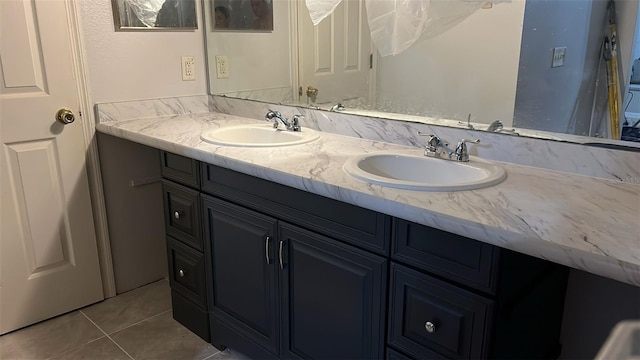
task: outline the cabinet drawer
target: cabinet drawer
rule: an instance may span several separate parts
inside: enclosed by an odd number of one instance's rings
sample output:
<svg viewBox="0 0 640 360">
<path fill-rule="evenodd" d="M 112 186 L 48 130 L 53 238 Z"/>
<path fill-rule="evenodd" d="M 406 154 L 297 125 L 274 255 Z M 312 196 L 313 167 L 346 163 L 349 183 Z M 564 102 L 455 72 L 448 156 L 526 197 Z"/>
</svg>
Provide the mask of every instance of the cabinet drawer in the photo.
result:
<svg viewBox="0 0 640 360">
<path fill-rule="evenodd" d="M 165 220 L 165 225 L 167 234 L 198 250 L 203 251 L 201 229 L 199 198 L 199 192 L 195 190 L 165 180 L 164 179 L 162 183 L 163 189 Z"/>
<path fill-rule="evenodd" d="M 391 286 L 389 316 L 389 345 L 415 358 L 487 358 L 490 328 L 494 302 L 398 264 L 391 265 Z"/>
<path fill-rule="evenodd" d="M 164 178 L 170 179 L 184 185 L 199 189 L 200 187 L 200 163 L 196 160 L 164 151 L 161 151 L 161 173 Z"/>
<path fill-rule="evenodd" d="M 421 269 L 491 294 L 495 294 L 497 273 L 499 262 L 499 249 L 492 245 L 468 238 L 400 219 L 395 219 L 392 244 L 392 259 L 417 267 Z"/>
<path fill-rule="evenodd" d="M 203 254 L 169 237 L 167 240 L 167 245 L 169 268 L 169 278 L 171 288 L 193 302 L 202 307 L 206 307 L 205 266 Z"/>
<path fill-rule="evenodd" d="M 391 225 L 390 217 L 373 211 L 290 187 L 216 166 L 207 164 L 202 170 L 202 190 L 208 193 L 284 220 L 289 221 L 303 227 L 382 255 L 389 255 L 389 237 Z"/>
</svg>

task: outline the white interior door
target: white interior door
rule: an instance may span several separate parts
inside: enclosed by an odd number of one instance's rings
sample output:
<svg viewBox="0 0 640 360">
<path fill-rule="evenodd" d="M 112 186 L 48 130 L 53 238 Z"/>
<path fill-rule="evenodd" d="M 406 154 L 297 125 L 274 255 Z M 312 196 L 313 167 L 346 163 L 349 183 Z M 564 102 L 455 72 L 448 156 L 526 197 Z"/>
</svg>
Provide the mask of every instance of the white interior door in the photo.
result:
<svg viewBox="0 0 640 360">
<path fill-rule="evenodd" d="M 0 0 L 0 207 L 0 334 L 64 313 L 103 299 L 102 287 L 85 161 L 86 145 L 78 113 L 79 104 L 70 39 L 67 1 L 33 0 Z M 56 120 L 55 115 L 60 108 L 69 108 L 76 114 L 76 121 L 66 125 Z"/>
<path fill-rule="evenodd" d="M 370 35 L 365 8 L 364 0 L 343 0 L 331 15 L 322 20 L 317 26 L 313 26 L 305 2 L 301 1 L 298 7 L 299 45 L 299 77 L 302 90 L 301 100 L 308 100 L 306 91 L 309 86 L 318 89 L 314 102 L 311 98 L 311 103 L 322 104 L 330 104 L 340 102 L 347 106 L 370 105 L 371 98 L 373 69 L 370 56 L 372 52 Z"/>
</svg>

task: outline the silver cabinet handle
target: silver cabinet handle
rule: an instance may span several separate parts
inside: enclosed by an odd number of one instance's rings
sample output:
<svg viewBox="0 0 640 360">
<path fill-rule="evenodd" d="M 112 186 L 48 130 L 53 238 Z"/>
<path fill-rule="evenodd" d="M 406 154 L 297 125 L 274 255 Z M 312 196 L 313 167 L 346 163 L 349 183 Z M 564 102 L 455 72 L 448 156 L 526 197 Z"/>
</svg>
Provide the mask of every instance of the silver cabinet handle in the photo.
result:
<svg viewBox="0 0 640 360">
<path fill-rule="evenodd" d="M 181 214 L 179 213 L 181 212 L 175 211 L 174 214 L 173 213 L 175 219 L 180 219 Z"/>
<path fill-rule="evenodd" d="M 180 268 L 179 272 L 178 272 L 180 277 L 184 277 L 185 276 L 185 272 L 181 269 Z"/>
<path fill-rule="evenodd" d="M 265 241 L 265 255 L 267 264 L 270 264 L 269 247 L 270 237 L 268 236 L 266 236 Z"/>
<path fill-rule="evenodd" d="M 428 333 L 434 333 L 436 330 L 435 324 L 429 321 L 428 320 L 425 324 L 425 328 Z"/>
<path fill-rule="evenodd" d="M 279 244 L 279 255 L 280 269 L 282 270 L 284 268 L 283 263 L 283 241 L 281 240 Z"/>
</svg>

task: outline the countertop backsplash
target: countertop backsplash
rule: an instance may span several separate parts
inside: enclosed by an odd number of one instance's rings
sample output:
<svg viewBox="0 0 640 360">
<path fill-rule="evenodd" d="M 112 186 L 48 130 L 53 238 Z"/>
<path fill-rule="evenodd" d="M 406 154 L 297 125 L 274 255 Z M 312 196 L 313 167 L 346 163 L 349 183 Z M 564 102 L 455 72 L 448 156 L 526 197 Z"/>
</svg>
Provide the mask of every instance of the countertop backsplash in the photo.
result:
<svg viewBox="0 0 640 360">
<path fill-rule="evenodd" d="M 217 112 L 261 120 L 269 109 L 279 111 L 288 118 L 295 114 L 300 114 L 306 116 L 301 122 L 303 126 L 327 132 L 408 146 L 423 147 L 426 142 L 425 138 L 417 135 L 417 131 L 437 135 L 453 147 L 461 139 L 481 139 L 480 144 L 469 144 L 469 154 L 487 159 L 607 179 L 624 182 L 640 184 L 640 153 L 636 152 L 610 149 L 552 140 L 539 139 L 432 125 L 359 116 L 338 112 L 321 111 L 307 108 L 271 104 L 212 95 L 209 98 L 210 111 Z"/>
</svg>

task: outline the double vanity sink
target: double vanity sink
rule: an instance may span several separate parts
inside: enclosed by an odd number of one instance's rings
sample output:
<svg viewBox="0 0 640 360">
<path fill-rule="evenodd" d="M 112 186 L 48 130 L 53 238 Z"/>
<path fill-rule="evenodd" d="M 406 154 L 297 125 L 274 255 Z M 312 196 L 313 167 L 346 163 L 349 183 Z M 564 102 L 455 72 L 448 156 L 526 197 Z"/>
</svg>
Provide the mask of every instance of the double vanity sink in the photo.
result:
<svg viewBox="0 0 640 360">
<path fill-rule="evenodd" d="M 456 191 L 477 189 L 495 185 L 503 181 L 506 177 L 506 171 L 501 167 L 495 164 L 475 158 L 469 161 L 456 161 L 443 158 L 401 153 L 397 151 L 370 153 L 354 156 L 348 159 L 343 166 L 344 171 L 354 178 L 367 183 L 400 189 L 426 191 Z M 247 147 L 275 147 L 299 145 L 315 141 L 320 138 L 320 134 L 316 131 L 306 128 L 296 131 L 284 130 L 269 124 L 243 124 L 202 131 L 201 140 L 209 143 L 222 146 Z"/>
</svg>

